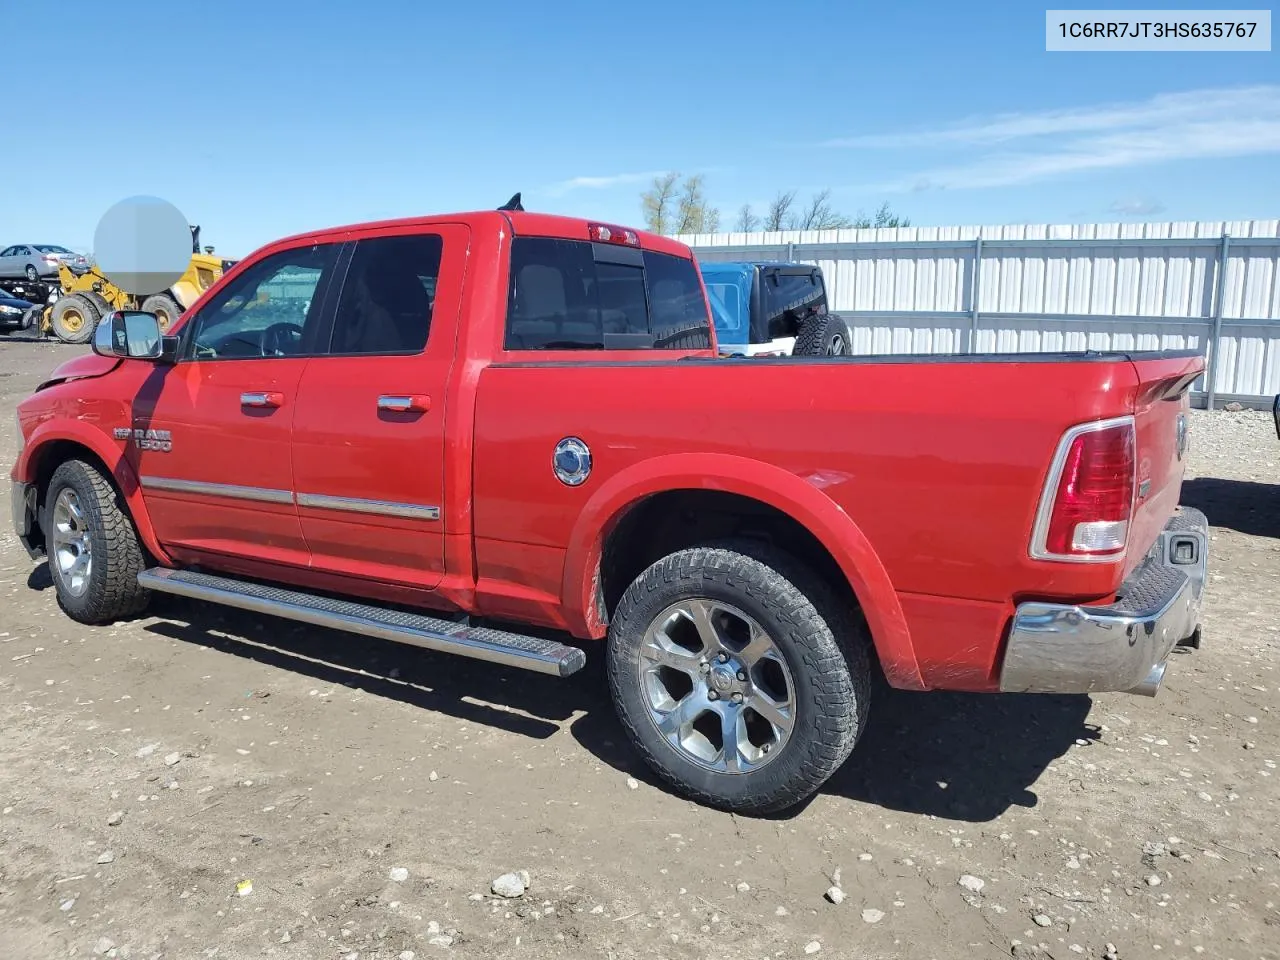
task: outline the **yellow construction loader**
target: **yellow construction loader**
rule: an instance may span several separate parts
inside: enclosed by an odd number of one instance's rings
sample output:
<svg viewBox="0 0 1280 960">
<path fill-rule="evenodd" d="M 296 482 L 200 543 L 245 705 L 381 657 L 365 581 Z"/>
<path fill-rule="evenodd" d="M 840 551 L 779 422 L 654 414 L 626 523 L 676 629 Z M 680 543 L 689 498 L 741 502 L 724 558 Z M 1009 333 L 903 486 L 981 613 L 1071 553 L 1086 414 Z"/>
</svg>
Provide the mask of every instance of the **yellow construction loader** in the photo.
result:
<svg viewBox="0 0 1280 960">
<path fill-rule="evenodd" d="M 65 264 L 59 267 L 60 296 L 44 309 L 41 318 L 41 332 L 69 343 L 83 343 L 91 339 L 98 322 L 103 315 L 117 309 L 138 310 L 156 313 L 162 332 L 167 331 L 186 308 L 215 283 L 235 261 L 222 259 L 213 255 L 213 247 L 200 248 L 199 239 L 200 227 L 192 225 L 192 257 L 184 274 L 167 290 L 141 297 L 123 290 L 113 283 L 93 265 L 86 273 L 75 274 Z"/>
</svg>

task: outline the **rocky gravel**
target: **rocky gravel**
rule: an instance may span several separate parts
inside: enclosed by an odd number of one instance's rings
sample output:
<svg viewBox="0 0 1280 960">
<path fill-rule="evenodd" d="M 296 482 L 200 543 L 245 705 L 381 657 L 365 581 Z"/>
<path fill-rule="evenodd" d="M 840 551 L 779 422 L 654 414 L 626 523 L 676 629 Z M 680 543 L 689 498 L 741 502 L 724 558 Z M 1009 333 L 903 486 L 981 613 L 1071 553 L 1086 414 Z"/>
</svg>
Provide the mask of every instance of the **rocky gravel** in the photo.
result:
<svg viewBox="0 0 1280 960">
<path fill-rule="evenodd" d="M 887 693 L 873 705 L 871 725 L 850 763 L 804 808 L 771 820 L 734 817 L 686 803 L 663 790 L 624 744 L 598 663 L 562 682 L 177 600 L 161 600 L 147 619 L 88 629 L 58 612 L 46 567 L 30 564 L 6 525 L 0 535 L 0 933 L 5 957 L 284 958 L 380 960 L 446 957 L 687 958 L 1215 958 L 1280 958 L 1279 732 L 1280 443 L 1266 414 L 1193 412 L 1186 500 L 1206 511 L 1214 528 L 1203 650 L 1176 655 L 1159 696 L 1038 697 Z M 0 342 L 0 406 L 9 409 L 71 349 L 44 343 Z M 17 449 L 12 415 L 0 415 L 0 460 L 10 463 Z"/>
</svg>

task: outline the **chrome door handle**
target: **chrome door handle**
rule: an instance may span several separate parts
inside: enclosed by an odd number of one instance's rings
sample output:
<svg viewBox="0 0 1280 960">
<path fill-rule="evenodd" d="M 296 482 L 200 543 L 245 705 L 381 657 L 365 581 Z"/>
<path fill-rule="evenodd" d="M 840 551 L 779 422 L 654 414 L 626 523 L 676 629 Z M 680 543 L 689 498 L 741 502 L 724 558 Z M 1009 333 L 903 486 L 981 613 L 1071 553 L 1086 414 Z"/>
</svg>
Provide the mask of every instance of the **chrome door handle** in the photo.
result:
<svg viewBox="0 0 1280 960">
<path fill-rule="evenodd" d="M 284 397 L 282 393 L 273 391 L 265 391 L 261 392 L 247 392 L 240 395 L 241 406 L 261 408 L 277 408 L 283 405 Z"/>
<path fill-rule="evenodd" d="M 421 395 L 383 395 L 377 399 L 377 410 L 387 412 L 427 412 L 430 408 L 430 397 Z"/>
</svg>

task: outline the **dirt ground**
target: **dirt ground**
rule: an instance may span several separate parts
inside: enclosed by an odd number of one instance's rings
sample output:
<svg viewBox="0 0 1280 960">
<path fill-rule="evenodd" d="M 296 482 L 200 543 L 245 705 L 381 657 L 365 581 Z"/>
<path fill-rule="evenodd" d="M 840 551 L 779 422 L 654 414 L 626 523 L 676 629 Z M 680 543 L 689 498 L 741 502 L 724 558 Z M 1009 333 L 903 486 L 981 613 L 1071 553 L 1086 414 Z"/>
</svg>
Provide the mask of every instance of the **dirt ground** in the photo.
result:
<svg viewBox="0 0 1280 960">
<path fill-rule="evenodd" d="M 5 957 L 258 958 L 559 957 L 578 958 L 859 958 L 1100 957 L 1237 960 L 1280 957 L 1280 736 L 1276 728 L 1280 618 L 1280 441 L 1262 413 L 1194 413 L 1187 501 L 1205 510 L 1214 526 L 1204 649 L 1176 657 L 1159 697 L 991 696 L 889 693 L 873 704 L 871 726 L 850 762 L 808 806 L 776 820 L 733 817 L 684 802 L 659 789 L 623 741 L 597 661 L 571 680 L 555 680 L 174 599 L 157 601 L 150 618 L 103 628 L 82 628 L 57 610 L 47 566 L 31 564 L 5 522 L 0 543 L 0 952 Z M 8 469 L 17 451 L 13 407 L 52 366 L 83 348 L 0 339 L 0 459 Z M 499 901 L 488 893 L 494 877 L 524 869 L 532 884 L 523 899 Z M 823 898 L 837 870 L 846 899 L 836 906 Z"/>
</svg>

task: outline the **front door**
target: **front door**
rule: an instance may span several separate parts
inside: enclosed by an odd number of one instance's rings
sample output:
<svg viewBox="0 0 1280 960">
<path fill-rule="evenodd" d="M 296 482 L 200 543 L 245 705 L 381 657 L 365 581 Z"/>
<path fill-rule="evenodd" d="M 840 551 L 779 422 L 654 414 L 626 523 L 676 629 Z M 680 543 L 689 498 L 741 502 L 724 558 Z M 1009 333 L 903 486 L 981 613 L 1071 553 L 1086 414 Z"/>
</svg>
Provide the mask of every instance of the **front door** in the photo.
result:
<svg viewBox="0 0 1280 960">
<path fill-rule="evenodd" d="M 273 253 L 247 268 L 205 303 L 183 328 L 179 360 L 174 366 L 157 366 L 134 402 L 134 441 L 129 445 L 157 538 L 181 560 L 217 564 L 217 558 L 238 557 L 305 567 L 310 560 L 294 504 L 289 448 L 299 382 L 324 328 L 324 293 L 338 257 L 340 244 L 307 244 Z"/>
<path fill-rule="evenodd" d="M 435 588 L 444 573 L 445 499 L 444 435 L 446 391 L 454 359 L 468 232 L 461 224 L 411 228 L 397 235 L 357 238 L 337 303 L 328 355 L 310 360 L 300 382 L 294 420 L 292 456 L 301 526 L 317 570 L 420 588 Z"/>
</svg>

